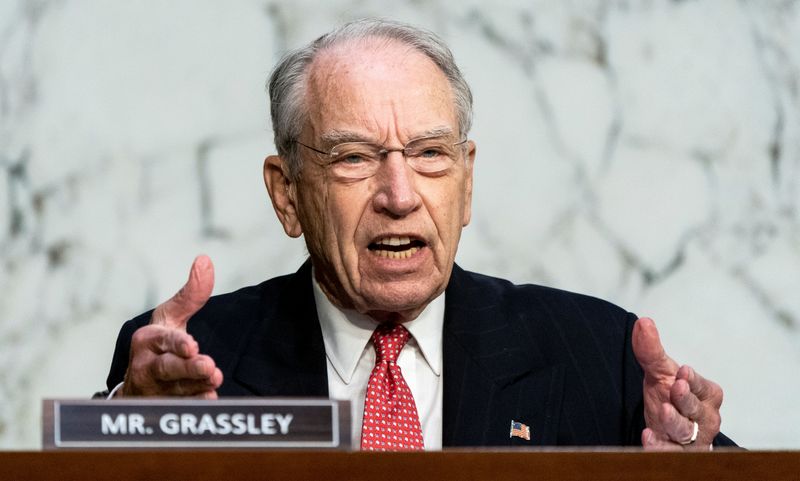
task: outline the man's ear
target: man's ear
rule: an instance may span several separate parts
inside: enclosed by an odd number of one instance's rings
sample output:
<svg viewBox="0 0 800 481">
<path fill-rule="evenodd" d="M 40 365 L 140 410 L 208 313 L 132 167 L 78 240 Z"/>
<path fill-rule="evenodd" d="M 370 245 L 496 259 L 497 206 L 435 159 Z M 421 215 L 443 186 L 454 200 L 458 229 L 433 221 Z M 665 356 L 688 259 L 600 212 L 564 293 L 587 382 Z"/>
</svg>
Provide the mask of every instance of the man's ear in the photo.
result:
<svg viewBox="0 0 800 481">
<path fill-rule="evenodd" d="M 471 208 L 473 189 L 473 173 L 474 161 L 476 153 L 476 144 L 471 140 L 467 142 L 467 149 L 468 149 L 465 161 L 466 162 L 465 167 L 465 182 L 464 213 L 462 221 L 462 227 L 466 227 L 469 223 L 471 219 Z"/>
<path fill-rule="evenodd" d="M 264 181 L 277 216 L 287 234 L 292 237 L 299 237 L 302 233 L 302 228 L 297 213 L 296 186 L 290 179 L 288 175 L 288 168 L 281 157 L 273 155 L 266 158 L 264 162 L 263 171 Z"/>
</svg>

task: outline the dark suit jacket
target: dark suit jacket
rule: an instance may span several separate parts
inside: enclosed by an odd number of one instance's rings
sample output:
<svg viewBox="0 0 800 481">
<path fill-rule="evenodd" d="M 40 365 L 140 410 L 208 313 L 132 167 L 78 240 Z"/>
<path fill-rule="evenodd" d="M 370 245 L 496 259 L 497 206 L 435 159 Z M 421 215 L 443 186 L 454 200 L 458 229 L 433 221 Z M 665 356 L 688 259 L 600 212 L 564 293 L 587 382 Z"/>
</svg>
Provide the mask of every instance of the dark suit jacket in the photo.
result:
<svg viewBox="0 0 800 481">
<path fill-rule="evenodd" d="M 444 398 L 443 403 L 443 446 L 639 445 L 643 426 L 642 371 L 631 350 L 631 331 L 637 317 L 603 300 L 540 286 L 512 284 L 508 281 L 468 272 L 455 265 L 446 293 L 443 345 Z M 188 331 L 196 338 L 203 352 L 213 358 L 225 376 L 218 393 L 223 396 L 328 396 L 325 348 L 313 298 L 310 262 L 306 262 L 297 273 L 272 279 L 261 284 L 212 298 L 189 322 Z M 109 389 L 121 382 L 127 368 L 132 332 L 149 322 L 150 312 L 128 321 L 121 330 L 108 379 Z M 531 442 L 509 437 L 510 420 L 521 421 L 531 427 Z M 716 441 L 720 444 L 732 443 L 721 434 Z"/>
</svg>

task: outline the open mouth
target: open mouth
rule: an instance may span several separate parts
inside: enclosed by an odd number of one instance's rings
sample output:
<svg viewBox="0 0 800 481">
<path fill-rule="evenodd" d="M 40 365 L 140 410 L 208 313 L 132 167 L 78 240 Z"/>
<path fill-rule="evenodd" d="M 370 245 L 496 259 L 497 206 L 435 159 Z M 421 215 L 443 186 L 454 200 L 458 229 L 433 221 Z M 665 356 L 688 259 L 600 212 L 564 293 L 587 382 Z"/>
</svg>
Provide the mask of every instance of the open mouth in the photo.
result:
<svg viewBox="0 0 800 481">
<path fill-rule="evenodd" d="M 424 241 L 417 239 L 413 239 L 407 236 L 398 237 L 398 236 L 380 238 L 369 244 L 368 249 L 377 256 L 393 259 L 404 259 L 409 258 L 426 245 Z"/>
</svg>

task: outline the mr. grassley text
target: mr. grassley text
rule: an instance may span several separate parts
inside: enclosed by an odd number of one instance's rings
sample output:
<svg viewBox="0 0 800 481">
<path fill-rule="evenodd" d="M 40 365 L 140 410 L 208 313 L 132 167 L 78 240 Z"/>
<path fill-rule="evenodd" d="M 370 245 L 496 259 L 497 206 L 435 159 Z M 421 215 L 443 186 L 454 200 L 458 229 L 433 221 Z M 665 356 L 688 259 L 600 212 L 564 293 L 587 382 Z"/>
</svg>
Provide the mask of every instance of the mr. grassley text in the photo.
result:
<svg viewBox="0 0 800 481">
<path fill-rule="evenodd" d="M 170 435 L 265 435 L 288 434 L 293 417 L 290 413 L 286 414 L 266 413 L 262 414 L 228 413 L 194 415 L 189 413 L 166 413 L 159 418 L 158 427 L 161 434 Z M 142 414 L 134 413 L 121 413 L 114 415 L 101 413 L 101 431 L 103 435 L 149 435 L 154 434 L 154 427 L 145 424 L 145 418 Z"/>
</svg>

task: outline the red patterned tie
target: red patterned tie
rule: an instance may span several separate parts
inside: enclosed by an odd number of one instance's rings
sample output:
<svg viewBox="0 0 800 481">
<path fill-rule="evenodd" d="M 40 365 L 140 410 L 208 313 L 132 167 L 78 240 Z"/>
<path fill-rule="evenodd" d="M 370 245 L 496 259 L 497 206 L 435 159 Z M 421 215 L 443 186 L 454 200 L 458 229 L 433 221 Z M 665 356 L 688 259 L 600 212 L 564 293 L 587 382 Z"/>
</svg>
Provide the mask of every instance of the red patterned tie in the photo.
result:
<svg viewBox="0 0 800 481">
<path fill-rule="evenodd" d="M 400 324 L 380 324 L 371 337 L 377 353 L 376 363 L 368 383 L 364 409 L 361 443 L 361 450 L 381 451 L 422 450 L 424 445 L 418 414 L 412 394 L 402 375 L 401 369 L 396 363 L 399 353 L 409 338 L 409 332 Z"/>
</svg>

